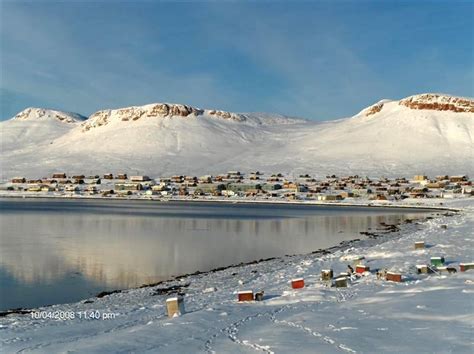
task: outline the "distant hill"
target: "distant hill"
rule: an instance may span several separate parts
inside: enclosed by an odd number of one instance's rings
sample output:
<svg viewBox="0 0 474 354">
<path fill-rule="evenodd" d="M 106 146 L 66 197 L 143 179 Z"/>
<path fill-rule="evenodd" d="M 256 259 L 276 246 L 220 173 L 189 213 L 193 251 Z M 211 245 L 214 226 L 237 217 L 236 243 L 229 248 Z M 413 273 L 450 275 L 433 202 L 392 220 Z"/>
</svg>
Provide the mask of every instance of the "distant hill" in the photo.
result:
<svg viewBox="0 0 474 354">
<path fill-rule="evenodd" d="M 439 94 L 420 94 L 397 101 L 383 100 L 361 111 L 353 117 L 320 123 L 313 121 L 263 113 L 237 113 L 202 109 L 180 104 L 157 103 L 148 105 L 96 112 L 87 119 L 77 114 L 38 109 L 29 109 L 0 124 L 2 135 L 2 174 L 5 179 L 14 175 L 41 176 L 58 170 L 70 173 L 113 172 L 145 173 L 156 176 L 182 173 L 194 175 L 223 172 L 229 169 L 247 171 L 256 169 L 270 172 L 326 174 L 331 173 L 341 174 L 394 175 L 421 173 L 453 173 L 472 174 L 474 170 L 474 103 L 472 99 Z"/>
</svg>

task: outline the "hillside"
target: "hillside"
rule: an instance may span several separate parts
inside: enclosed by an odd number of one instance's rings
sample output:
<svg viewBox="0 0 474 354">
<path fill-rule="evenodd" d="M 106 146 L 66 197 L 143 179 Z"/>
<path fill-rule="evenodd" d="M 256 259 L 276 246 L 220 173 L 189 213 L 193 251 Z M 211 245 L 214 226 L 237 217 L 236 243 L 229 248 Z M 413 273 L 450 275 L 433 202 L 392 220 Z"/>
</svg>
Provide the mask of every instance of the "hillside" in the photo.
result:
<svg viewBox="0 0 474 354">
<path fill-rule="evenodd" d="M 63 135 L 87 119 L 79 114 L 38 108 L 27 108 L 19 113 L 11 119 L 5 122 L 2 122 L 0 127 L 1 135 L 2 152 L 13 151 L 17 153 L 29 147 L 35 149 L 39 146 L 46 144 Z"/>
<path fill-rule="evenodd" d="M 333 173 L 384 174 L 388 175 L 422 173 L 474 173 L 472 161 L 474 156 L 474 103 L 472 99 L 433 94 L 414 95 L 399 101 L 383 100 L 363 110 L 353 117 L 321 123 L 275 115 L 259 113 L 247 114 L 201 109 L 185 105 L 161 103 L 96 112 L 83 122 L 77 115 L 66 114 L 68 119 L 41 118 L 29 119 L 20 114 L 8 121 L 0 123 L 3 151 L 10 152 L 2 155 L 2 173 L 4 178 L 14 175 L 38 176 L 60 170 L 71 173 L 108 172 L 124 171 L 154 175 L 219 173 L 230 169 L 274 171 L 289 173 L 309 172 L 318 175 Z M 21 122 L 25 126 L 20 129 L 15 125 Z"/>
</svg>

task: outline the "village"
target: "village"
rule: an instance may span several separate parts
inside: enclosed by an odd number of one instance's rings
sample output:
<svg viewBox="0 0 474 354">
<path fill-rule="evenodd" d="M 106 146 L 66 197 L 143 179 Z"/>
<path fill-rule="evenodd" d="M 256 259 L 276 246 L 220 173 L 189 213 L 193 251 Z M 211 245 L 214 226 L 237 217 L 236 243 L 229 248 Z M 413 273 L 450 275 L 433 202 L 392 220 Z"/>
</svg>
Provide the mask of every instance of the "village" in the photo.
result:
<svg viewBox="0 0 474 354">
<path fill-rule="evenodd" d="M 3 196 L 20 196 L 121 198 L 163 200 L 215 200 L 308 201 L 331 202 L 364 200 L 382 202 L 398 201 L 406 199 L 433 198 L 440 200 L 454 198 L 461 195 L 466 196 L 474 195 L 472 182 L 467 175 L 450 176 L 446 175 L 431 177 L 424 175 L 416 175 L 411 178 L 369 178 L 356 175 L 341 177 L 329 175 L 324 178 L 315 178 L 308 174 L 293 176 L 276 173 L 267 174 L 257 171 L 246 174 L 238 171 L 230 171 L 224 174 L 200 176 L 176 175 L 168 177 L 151 178 L 145 175 L 128 175 L 124 173 L 96 175 L 70 174 L 63 172 L 54 173 L 49 177 L 30 179 L 23 177 L 16 177 L 0 185 L 0 191 Z"/>
</svg>

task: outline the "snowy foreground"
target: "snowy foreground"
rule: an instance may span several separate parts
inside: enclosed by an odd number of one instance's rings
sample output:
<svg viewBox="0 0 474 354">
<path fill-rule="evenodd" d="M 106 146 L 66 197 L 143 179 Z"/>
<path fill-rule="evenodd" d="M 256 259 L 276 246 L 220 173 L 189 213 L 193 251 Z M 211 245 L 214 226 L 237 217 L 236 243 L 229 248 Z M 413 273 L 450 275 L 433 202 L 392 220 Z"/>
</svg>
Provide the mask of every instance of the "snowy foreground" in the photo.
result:
<svg viewBox="0 0 474 354">
<path fill-rule="evenodd" d="M 447 206 L 463 209 L 460 213 L 440 212 L 440 216 L 423 222 L 402 225 L 400 232 L 387 234 L 378 238 L 359 242 L 324 255 L 320 253 L 289 257 L 182 278 L 155 286 L 121 292 L 100 298 L 93 298 L 80 303 L 42 308 L 37 311 L 63 311 L 76 314 L 74 319 L 33 319 L 31 314 L 0 317 L 0 351 L 6 353 L 28 351 L 49 353 L 64 352 L 85 352 L 90 353 L 123 352 L 185 353 L 204 352 L 229 353 L 235 352 L 316 353 L 358 352 L 365 353 L 472 353 L 474 337 L 474 270 L 459 273 L 459 263 L 474 261 L 474 199 L 451 200 Z M 371 267 L 372 273 L 353 280 L 346 289 L 326 287 L 319 279 L 321 269 L 332 268 L 336 274 L 345 271 L 353 256 L 366 256 L 365 264 Z M 441 275 L 417 275 L 415 265 L 429 263 L 431 256 L 445 256 L 447 265 L 458 269 L 458 273 Z M 165 315 L 165 300 L 172 295 L 174 289 L 184 293 L 186 311 L 182 316 L 170 319 Z M 236 303 L 236 292 L 240 290 L 265 290 L 264 302 Z M 405 276 L 402 284 L 377 279 L 374 270 L 380 268 L 399 271 Z M 305 289 L 291 290 L 289 280 L 297 277 L 304 277 L 306 285 Z M 414 241 L 425 241 L 426 249 L 414 250 Z M 101 319 L 92 319 L 97 313 Z"/>
</svg>

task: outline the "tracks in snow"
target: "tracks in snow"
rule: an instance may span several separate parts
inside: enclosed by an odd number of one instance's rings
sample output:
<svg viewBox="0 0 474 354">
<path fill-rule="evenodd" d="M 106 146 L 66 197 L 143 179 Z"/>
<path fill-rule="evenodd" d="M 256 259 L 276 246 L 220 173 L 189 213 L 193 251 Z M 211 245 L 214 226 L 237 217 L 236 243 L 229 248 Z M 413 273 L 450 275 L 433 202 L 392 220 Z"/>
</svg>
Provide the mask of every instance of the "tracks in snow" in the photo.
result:
<svg viewBox="0 0 474 354">
<path fill-rule="evenodd" d="M 219 336 L 223 334 L 234 343 L 253 349 L 256 351 L 267 353 L 274 353 L 268 346 L 264 346 L 239 338 L 239 328 L 243 325 L 257 318 L 268 318 L 269 321 L 276 324 L 286 326 L 300 330 L 320 340 L 326 344 L 333 346 L 335 349 L 350 353 L 356 353 L 356 351 L 344 344 L 340 343 L 328 336 L 316 331 L 309 327 L 306 327 L 298 323 L 281 319 L 277 319 L 277 315 L 289 309 L 292 305 L 286 305 L 276 310 L 257 313 L 246 317 L 234 322 L 212 335 L 205 343 L 205 350 L 209 353 L 216 353 L 212 348 L 212 344 Z M 342 296 L 343 298 L 337 301 L 345 301 L 346 297 Z M 308 307 L 311 305 L 303 305 L 303 307 Z"/>
</svg>

